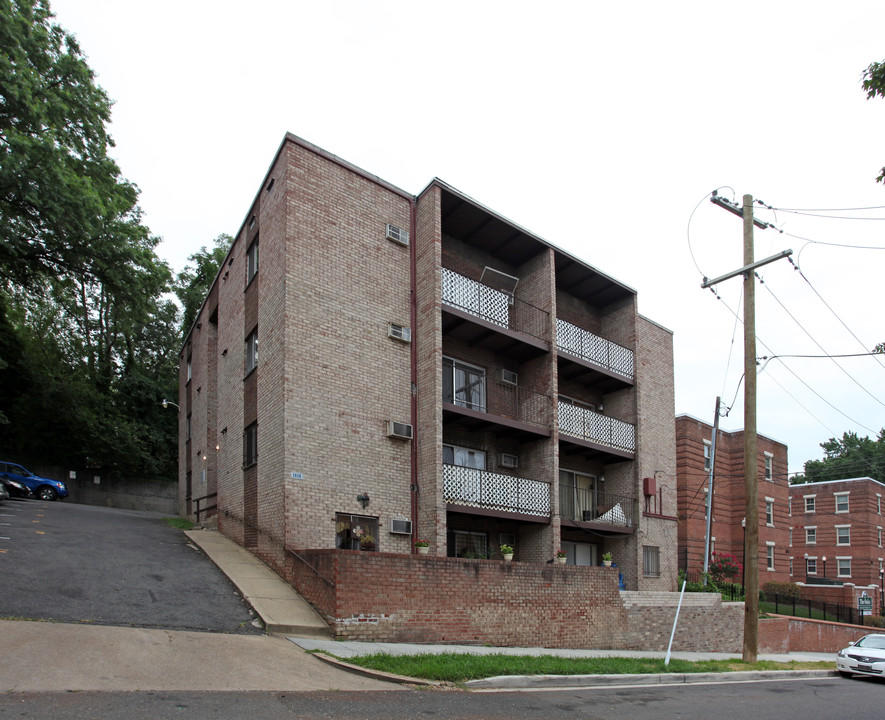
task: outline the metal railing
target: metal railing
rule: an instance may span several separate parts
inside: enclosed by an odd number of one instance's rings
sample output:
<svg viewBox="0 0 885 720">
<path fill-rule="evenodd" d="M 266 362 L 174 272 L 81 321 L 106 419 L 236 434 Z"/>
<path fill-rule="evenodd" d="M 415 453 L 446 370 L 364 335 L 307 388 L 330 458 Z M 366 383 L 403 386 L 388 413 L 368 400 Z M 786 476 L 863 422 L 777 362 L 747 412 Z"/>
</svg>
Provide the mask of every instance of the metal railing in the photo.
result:
<svg viewBox="0 0 885 720">
<path fill-rule="evenodd" d="M 487 396 L 479 399 L 471 398 L 470 402 L 461 398 L 457 392 L 443 390 L 443 402 L 514 420 L 528 424 L 546 428 L 551 427 L 551 397 L 535 392 L 527 388 L 500 381 L 485 382 L 484 389 L 488 390 Z"/>
<path fill-rule="evenodd" d="M 500 327 L 529 335 L 545 341 L 549 312 L 446 268 L 442 268 L 442 298 L 443 303 Z"/>
<path fill-rule="evenodd" d="M 603 367 L 633 381 L 634 375 L 634 353 L 626 348 L 579 327 L 567 321 L 557 318 L 556 322 L 557 332 L 557 348 L 576 357 Z"/>
<path fill-rule="evenodd" d="M 550 484 L 544 481 L 535 480 L 453 465 L 443 464 L 443 489 L 444 499 L 448 503 L 491 510 L 513 512 L 542 517 L 550 517 Z"/>
<path fill-rule="evenodd" d="M 196 522 L 200 523 L 200 515 L 203 513 L 208 513 L 209 511 L 217 509 L 217 497 L 217 493 L 211 493 L 193 500 L 195 507 L 195 511 L 194 513 Z M 211 499 L 216 499 L 216 503 L 214 504 L 205 506 L 201 508 L 199 504 L 203 501 L 208 501 Z"/>
<path fill-rule="evenodd" d="M 608 447 L 635 453 L 635 428 L 632 424 L 604 415 L 583 407 L 558 400 L 558 414 L 560 430 L 562 434 L 592 442 Z"/>
<path fill-rule="evenodd" d="M 570 484 L 560 483 L 560 514 L 563 518 L 578 522 L 594 522 L 626 527 L 633 527 L 633 511 L 635 498 L 625 495 L 597 491 L 591 488 L 581 488 Z"/>
</svg>

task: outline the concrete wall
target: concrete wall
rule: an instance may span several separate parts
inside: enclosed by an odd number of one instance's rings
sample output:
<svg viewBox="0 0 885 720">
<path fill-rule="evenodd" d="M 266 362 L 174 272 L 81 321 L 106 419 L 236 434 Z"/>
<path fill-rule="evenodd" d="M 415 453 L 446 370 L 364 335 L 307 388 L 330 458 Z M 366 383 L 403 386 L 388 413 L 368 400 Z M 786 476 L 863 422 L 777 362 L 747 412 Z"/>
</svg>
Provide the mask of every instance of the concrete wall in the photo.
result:
<svg viewBox="0 0 885 720">
<path fill-rule="evenodd" d="M 152 511 L 166 513 L 171 516 L 178 516 L 178 485 L 174 482 L 158 480 L 143 480 L 123 478 L 110 479 L 94 472 L 78 472 L 76 478 L 63 477 L 71 496 L 63 501 L 68 502 L 133 510 Z M 57 474 L 48 474 L 49 477 L 62 478 Z"/>
</svg>

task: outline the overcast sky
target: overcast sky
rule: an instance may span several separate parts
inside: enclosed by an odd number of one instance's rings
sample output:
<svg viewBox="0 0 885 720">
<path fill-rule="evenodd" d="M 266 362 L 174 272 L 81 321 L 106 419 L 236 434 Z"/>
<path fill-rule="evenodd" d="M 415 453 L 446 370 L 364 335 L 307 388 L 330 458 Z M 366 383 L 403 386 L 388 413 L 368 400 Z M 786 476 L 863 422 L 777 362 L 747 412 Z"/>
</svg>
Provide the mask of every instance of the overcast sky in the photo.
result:
<svg viewBox="0 0 885 720">
<path fill-rule="evenodd" d="M 881 280 L 885 263 L 885 188 L 873 181 L 885 161 L 885 100 L 867 101 L 860 85 L 863 68 L 885 58 L 885 3 L 877 1 L 657 2 L 340 1 L 53 0 L 59 23 L 77 36 L 100 83 L 115 102 L 111 129 L 122 174 L 139 186 L 146 224 L 163 240 L 158 252 L 176 271 L 221 232 L 235 234 L 284 135 L 289 131 L 414 194 L 437 176 L 493 210 L 639 291 L 639 312 L 675 332 L 676 410 L 712 422 L 716 395 L 733 410 L 720 423 L 725 431 L 743 428 L 741 290 L 739 278 L 721 284 L 718 297 L 700 287 L 703 277 L 716 277 L 742 266 L 742 220 L 708 202 L 711 190 L 738 202 L 748 193 L 779 210 L 756 213 L 779 228 L 756 232 L 756 259 L 790 248 L 801 273 L 784 259 L 764 268 L 757 293 L 759 356 L 863 354 L 885 339 Z M 838 359 L 780 358 L 759 366 L 758 432 L 789 445 L 789 471 L 823 455 L 819 444 L 850 429 L 872 437 L 885 425 L 885 356 Z M 786 209 L 821 210 L 815 217 Z"/>
</svg>

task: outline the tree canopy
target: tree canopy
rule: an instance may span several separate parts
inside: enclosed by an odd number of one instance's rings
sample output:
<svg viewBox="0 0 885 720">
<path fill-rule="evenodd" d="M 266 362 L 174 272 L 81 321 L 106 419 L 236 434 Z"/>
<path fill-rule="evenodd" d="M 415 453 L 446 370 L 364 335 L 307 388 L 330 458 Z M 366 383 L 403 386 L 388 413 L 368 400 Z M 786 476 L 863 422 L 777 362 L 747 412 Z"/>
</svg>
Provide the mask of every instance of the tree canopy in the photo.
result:
<svg viewBox="0 0 885 720">
<path fill-rule="evenodd" d="M 175 396 L 179 342 L 177 306 L 165 297 L 171 289 L 172 272 L 154 253 L 159 240 L 143 225 L 136 186 L 122 177 L 116 162 L 107 154 L 113 145 L 106 128 L 112 103 L 97 83 L 74 37 L 55 24 L 47 0 L 0 0 L 0 414 L 0 445 L 12 460 L 73 467 L 87 465 L 133 474 L 175 476 L 177 417 L 159 407 L 162 396 Z"/>
<path fill-rule="evenodd" d="M 868 477 L 885 483 L 885 429 L 882 429 L 874 441 L 868 437 L 860 437 L 856 432 L 845 432 L 841 439 L 832 438 L 821 444 L 825 454 L 824 459 L 807 461 L 804 466 L 805 472 L 804 477 L 797 477 L 793 482 L 820 482 L 860 477 Z"/>
<path fill-rule="evenodd" d="M 233 237 L 228 234 L 220 234 L 213 242 L 213 247 L 209 250 L 205 245 L 187 259 L 189 263 L 177 276 L 174 288 L 183 308 L 181 328 L 183 338 L 195 320 L 204 299 L 209 291 L 218 271 L 233 243 Z"/>
<path fill-rule="evenodd" d="M 864 70 L 863 75 L 862 86 L 867 95 L 868 100 L 876 97 L 885 98 L 885 61 L 881 62 L 873 62 Z M 883 167 L 880 172 L 877 178 L 877 182 L 885 182 L 885 167 Z"/>
</svg>

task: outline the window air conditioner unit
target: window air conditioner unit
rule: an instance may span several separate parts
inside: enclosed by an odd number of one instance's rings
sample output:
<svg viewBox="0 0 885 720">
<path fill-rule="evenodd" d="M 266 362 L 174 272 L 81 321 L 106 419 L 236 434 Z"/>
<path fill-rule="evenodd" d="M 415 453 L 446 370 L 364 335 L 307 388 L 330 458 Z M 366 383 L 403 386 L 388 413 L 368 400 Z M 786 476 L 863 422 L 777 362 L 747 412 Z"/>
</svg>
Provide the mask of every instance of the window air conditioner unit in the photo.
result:
<svg viewBox="0 0 885 720">
<path fill-rule="evenodd" d="M 501 371 L 501 379 L 503 383 L 513 385 L 518 385 L 518 373 L 509 370 L 503 369 Z"/>
<path fill-rule="evenodd" d="M 386 226 L 386 238 L 392 241 L 405 246 L 409 246 L 409 233 L 408 231 L 388 223 Z"/>
<path fill-rule="evenodd" d="M 395 534 L 412 535 L 412 524 L 411 520 L 395 519 L 390 520 L 390 533 Z"/>
<path fill-rule="evenodd" d="M 592 522 L 594 519 L 593 515 L 594 515 L 593 511 L 589 510 L 584 510 L 582 513 L 582 518 L 584 522 Z"/>
<path fill-rule="evenodd" d="M 413 435 L 413 427 L 409 424 L 393 421 L 388 421 L 388 437 L 404 439 L 412 439 Z"/>
<path fill-rule="evenodd" d="M 518 467 L 518 456 L 513 454 L 502 453 L 500 457 L 500 464 L 502 468 L 509 468 L 514 469 Z"/>
<path fill-rule="evenodd" d="M 388 323 L 388 336 L 390 337 L 407 343 L 411 341 L 411 332 L 410 328 L 393 323 Z"/>
</svg>

